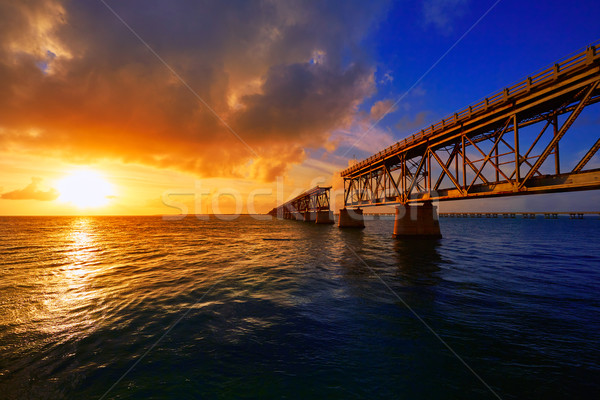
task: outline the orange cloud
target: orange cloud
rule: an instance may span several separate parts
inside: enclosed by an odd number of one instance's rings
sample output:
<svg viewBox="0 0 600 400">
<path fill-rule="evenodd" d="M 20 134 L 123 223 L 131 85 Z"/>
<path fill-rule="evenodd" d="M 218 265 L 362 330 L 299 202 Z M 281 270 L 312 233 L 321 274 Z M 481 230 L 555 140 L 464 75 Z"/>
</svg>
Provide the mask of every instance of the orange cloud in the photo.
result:
<svg viewBox="0 0 600 400">
<path fill-rule="evenodd" d="M 331 132 L 349 126 L 362 100 L 374 92 L 374 70 L 361 55 L 353 64 L 343 64 L 342 52 L 356 44 L 383 7 L 374 3 L 332 8 L 324 4 L 242 3 L 234 8 L 221 2 L 175 6 L 159 2 L 139 2 L 115 3 L 115 11 L 185 80 L 184 85 L 100 2 L 67 2 L 37 0 L 24 3 L 1 3 L 0 8 L 0 111 L 0 146 L 10 151 L 53 156 L 68 161 L 85 163 L 108 159 L 191 172 L 204 177 L 239 177 L 268 180 L 285 173 L 291 165 L 305 161 L 305 148 L 332 147 Z M 313 60 L 316 51 L 320 53 L 319 62 Z"/>
<path fill-rule="evenodd" d="M 39 186 L 40 186 L 42 179 L 38 177 L 32 177 L 32 182 L 23 189 L 7 192 L 0 195 L 0 199 L 13 200 L 30 200 L 51 201 L 57 199 L 59 195 L 59 193 L 56 189 L 52 188 L 46 191 L 40 190 Z"/>
<path fill-rule="evenodd" d="M 388 99 L 384 100 L 378 101 L 373 104 L 370 110 L 370 117 L 376 121 L 384 117 L 388 114 L 393 112 L 397 110 L 396 104 L 393 100 Z"/>
</svg>

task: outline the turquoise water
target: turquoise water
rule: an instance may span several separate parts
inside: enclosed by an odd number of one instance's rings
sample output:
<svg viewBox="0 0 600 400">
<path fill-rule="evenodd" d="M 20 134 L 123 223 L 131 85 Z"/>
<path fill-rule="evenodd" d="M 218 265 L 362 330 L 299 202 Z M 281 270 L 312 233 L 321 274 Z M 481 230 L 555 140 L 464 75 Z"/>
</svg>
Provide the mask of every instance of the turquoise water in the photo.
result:
<svg viewBox="0 0 600 400">
<path fill-rule="evenodd" d="M 451 219 L 441 219 L 442 241 L 403 241 L 391 239 L 393 221 L 368 221 L 362 232 L 293 221 L 259 221 L 246 216 L 234 221 L 187 219 L 167 222 L 159 217 L 1 217 L 0 222 L 0 397 L 7 399 L 38 398 L 112 399 L 173 398 L 449 398 L 581 398 L 595 397 L 600 390 L 600 220 Z"/>
</svg>

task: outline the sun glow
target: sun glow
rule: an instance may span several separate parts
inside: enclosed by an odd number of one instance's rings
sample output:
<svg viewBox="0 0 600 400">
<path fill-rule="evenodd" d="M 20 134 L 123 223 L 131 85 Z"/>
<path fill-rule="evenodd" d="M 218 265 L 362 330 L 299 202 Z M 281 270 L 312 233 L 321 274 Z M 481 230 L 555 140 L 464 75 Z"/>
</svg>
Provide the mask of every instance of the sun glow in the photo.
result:
<svg viewBox="0 0 600 400">
<path fill-rule="evenodd" d="M 80 170 L 72 173 L 57 183 L 57 188 L 60 194 L 58 200 L 64 202 L 70 203 L 80 208 L 93 208 L 107 205 L 111 197 L 115 195 L 112 185 L 98 172 L 91 170 Z"/>
</svg>

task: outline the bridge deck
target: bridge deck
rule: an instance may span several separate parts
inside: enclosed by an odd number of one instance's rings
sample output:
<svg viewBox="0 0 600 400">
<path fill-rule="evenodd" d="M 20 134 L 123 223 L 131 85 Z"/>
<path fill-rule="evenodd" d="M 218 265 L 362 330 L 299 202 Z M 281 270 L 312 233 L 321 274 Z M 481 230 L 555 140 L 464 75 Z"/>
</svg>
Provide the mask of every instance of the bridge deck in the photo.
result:
<svg viewBox="0 0 600 400">
<path fill-rule="evenodd" d="M 600 188 L 600 171 L 583 169 L 600 146 L 599 138 L 574 170 L 567 174 L 560 173 L 559 142 L 584 108 L 600 100 L 600 58 L 599 45 L 594 45 L 555 64 L 426 128 L 341 172 L 345 185 L 345 205 L 377 205 L 395 203 L 407 203 L 428 200 L 446 200 L 486 196 L 500 196 L 546 192 L 595 189 Z M 521 151 L 524 142 L 519 129 L 536 124 L 544 125 L 538 136 L 530 141 L 526 152 Z M 548 174 L 545 162 L 554 154 L 554 171 Z M 558 118 L 564 114 L 568 114 L 561 126 Z M 449 186 L 441 189 L 442 184 Z"/>
</svg>

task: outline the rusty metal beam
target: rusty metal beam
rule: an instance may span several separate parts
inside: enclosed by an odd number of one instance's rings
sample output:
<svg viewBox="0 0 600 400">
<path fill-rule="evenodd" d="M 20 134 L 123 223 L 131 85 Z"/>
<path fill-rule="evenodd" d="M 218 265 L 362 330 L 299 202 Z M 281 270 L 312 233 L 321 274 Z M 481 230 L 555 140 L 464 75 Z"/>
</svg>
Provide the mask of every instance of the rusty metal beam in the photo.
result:
<svg viewBox="0 0 600 400">
<path fill-rule="evenodd" d="M 586 164 L 587 164 L 600 148 L 600 137 L 595 143 L 588 151 L 572 171 L 572 173 L 580 172 Z"/>
<path fill-rule="evenodd" d="M 450 164 L 451 160 L 446 164 L 443 163 L 434 151 L 429 152 L 432 154 L 434 158 L 442 168 L 446 176 L 450 177 L 449 178 L 458 190 L 462 192 L 460 185 L 453 175 L 452 175 L 448 169 L 448 165 Z M 443 175 L 440 175 L 440 179 L 442 179 Z M 433 190 L 437 190 L 437 183 L 435 189 Z"/>
<path fill-rule="evenodd" d="M 549 144 L 520 184 L 519 188 L 524 187 L 527 182 L 532 176 L 541 166 L 554 148 L 579 115 L 585 106 L 587 101 L 600 82 L 598 80 L 591 85 L 584 96 L 580 101 L 577 107 L 572 112 Z"/>
</svg>

